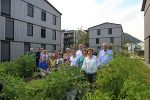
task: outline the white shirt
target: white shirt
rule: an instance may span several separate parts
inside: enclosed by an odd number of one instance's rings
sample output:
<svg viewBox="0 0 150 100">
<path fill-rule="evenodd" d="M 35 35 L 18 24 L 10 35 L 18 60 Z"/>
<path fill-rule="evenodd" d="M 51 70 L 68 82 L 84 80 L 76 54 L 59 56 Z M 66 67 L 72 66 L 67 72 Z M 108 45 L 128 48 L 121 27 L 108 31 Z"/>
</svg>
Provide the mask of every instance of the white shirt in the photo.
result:
<svg viewBox="0 0 150 100">
<path fill-rule="evenodd" d="M 96 73 L 97 69 L 97 57 L 93 55 L 93 57 L 89 59 L 88 57 L 85 57 L 81 70 L 84 70 L 86 73 L 91 74 Z"/>
<path fill-rule="evenodd" d="M 77 64 L 77 57 L 74 58 L 72 55 L 70 58 L 70 62 L 71 62 L 70 66 L 76 66 Z"/>
<path fill-rule="evenodd" d="M 63 59 L 61 58 L 56 60 L 56 64 L 62 64 L 63 63 Z"/>
<path fill-rule="evenodd" d="M 78 59 L 81 55 L 82 57 L 82 52 L 83 51 L 79 50 L 76 52 L 76 56 Z"/>
</svg>

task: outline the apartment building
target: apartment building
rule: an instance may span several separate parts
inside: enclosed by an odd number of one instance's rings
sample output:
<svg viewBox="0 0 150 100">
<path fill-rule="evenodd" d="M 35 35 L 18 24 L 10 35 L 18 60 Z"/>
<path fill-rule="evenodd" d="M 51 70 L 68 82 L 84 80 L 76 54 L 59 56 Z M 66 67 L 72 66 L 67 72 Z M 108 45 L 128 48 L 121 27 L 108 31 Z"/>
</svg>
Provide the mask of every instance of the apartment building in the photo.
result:
<svg viewBox="0 0 150 100">
<path fill-rule="evenodd" d="M 145 61 L 148 63 L 150 63 L 150 0 L 143 0 L 142 9 L 140 10 L 144 12 L 144 53 Z"/>
<path fill-rule="evenodd" d="M 55 51 L 56 49 L 60 49 L 61 37 L 61 13 L 51 4 L 46 0 L 0 0 L 0 61 L 7 61 L 11 59 L 14 59 L 23 54 L 30 51 L 30 48 L 34 48 L 41 47 L 48 50 Z"/>
<path fill-rule="evenodd" d="M 61 50 L 63 51 L 67 48 L 69 48 L 74 49 L 75 43 L 75 30 L 62 30 L 61 37 L 62 42 L 61 43 Z"/>
<path fill-rule="evenodd" d="M 89 47 L 94 48 L 96 50 L 98 50 L 102 48 L 100 47 L 103 42 L 110 43 L 108 44 L 112 45 L 115 51 L 120 51 L 122 49 L 123 43 L 123 32 L 122 25 L 113 23 L 108 23 L 108 22 L 95 26 L 88 28 L 89 36 Z"/>
</svg>

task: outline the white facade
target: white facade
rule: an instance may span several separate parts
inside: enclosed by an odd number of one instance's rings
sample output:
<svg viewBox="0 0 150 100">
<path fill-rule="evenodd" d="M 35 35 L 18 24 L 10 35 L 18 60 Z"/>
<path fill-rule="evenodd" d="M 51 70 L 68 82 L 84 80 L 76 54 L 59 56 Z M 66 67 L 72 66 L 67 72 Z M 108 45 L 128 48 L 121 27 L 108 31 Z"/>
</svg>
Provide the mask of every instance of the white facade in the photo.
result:
<svg viewBox="0 0 150 100">
<path fill-rule="evenodd" d="M 150 63 L 150 0 L 143 0 L 142 9 L 141 9 L 144 13 L 144 57 L 146 62 L 149 63 Z"/>
<path fill-rule="evenodd" d="M 90 28 L 88 29 L 89 31 L 89 47 L 94 48 L 96 50 L 100 49 L 101 44 L 105 42 L 110 44 L 111 45 L 116 49 L 114 50 L 120 51 L 123 45 L 123 30 L 121 25 L 120 24 L 108 23 L 104 23 Z"/>
<path fill-rule="evenodd" d="M 61 13 L 55 8 L 46 0 L 10 0 L 10 15 L 6 15 L 2 14 L 2 9 L 4 9 L 0 6 L 0 13 L 1 11 L 0 20 L 0 46 L 2 49 L 1 44 L 2 41 L 6 42 L 5 41 L 9 42 L 10 46 L 10 59 L 14 59 L 19 56 L 23 54 L 24 54 L 24 43 L 28 43 L 30 44 L 30 48 L 34 48 L 41 47 L 42 44 L 45 45 L 45 49 L 47 49 L 51 51 L 54 51 L 54 49 L 60 49 L 61 37 Z M 5 35 L 10 33 L 6 33 L 6 19 L 11 19 L 13 22 L 14 27 L 13 31 L 14 35 L 13 40 L 7 40 Z M 33 34 L 32 36 L 28 36 L 27 33 L 27 26 L 28 24 L 32 24 L 33 26 L 32 31 L 33 29 Z M 28 16 L 28 6 L 31 5 L 32 5 L 33 9 L 33 17 Z M 42 21 L 41 18 L 41 13 L 43 10 L 46 14 L 46 21 Z M 45 36 L 43 39 L 41 36 L 41 28 L 44 28 L 46 32 L 45 31 Z M 53 39 L 52 36 L 53 31 L 57 32 L 56 33 L 55 35 L 56 39 Z M 3 60 L 2 57 L 1 50 L 0 53 L 0 61 Z M 55 25 L 53 22 L 54 18 L 54 17 L 55 15 L 56 21 Z M 1 6 L 2 1 L 5 2 L 3 1 L 5 0 L 0 0 L 0 4 Z"/>
</svg>

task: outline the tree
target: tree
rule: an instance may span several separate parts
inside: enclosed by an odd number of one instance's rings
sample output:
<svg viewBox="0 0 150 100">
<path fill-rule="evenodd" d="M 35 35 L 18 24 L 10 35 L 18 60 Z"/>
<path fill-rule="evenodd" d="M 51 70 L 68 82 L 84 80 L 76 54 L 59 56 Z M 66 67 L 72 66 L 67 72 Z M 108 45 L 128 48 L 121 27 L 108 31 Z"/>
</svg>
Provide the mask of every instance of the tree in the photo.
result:
<svg viewBox="0 0 150 100">
<path fill-rule="evenodd" d="M 88 32 L 85 31 L 81 28 L 76 31 L 75 32 L 75 45 L 77 48 L 79 44 L 82 44 L 86 46 L 84 47 L 88 47 L 89 41 L 89 36 Z"/>
</svg>

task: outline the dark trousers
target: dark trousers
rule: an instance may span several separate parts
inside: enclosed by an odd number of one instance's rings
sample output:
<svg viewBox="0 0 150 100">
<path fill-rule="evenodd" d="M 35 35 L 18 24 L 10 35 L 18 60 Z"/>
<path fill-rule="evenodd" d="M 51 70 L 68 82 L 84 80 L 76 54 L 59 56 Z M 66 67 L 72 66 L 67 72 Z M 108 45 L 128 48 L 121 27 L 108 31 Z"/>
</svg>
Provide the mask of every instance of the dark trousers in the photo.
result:
<svg viewBox="0 0 150 100">
<path fill-rule="evenodd" d="M 3 84 L 0 82 L 0 94 L 3 88 Z"/>
<path fill-rule="evenodd" d="M 90 83 L 94 83 L 96 80 L 96 73 L 91 74 L 87 73 L 86 74 L 87 79 Z"/>
</svg>

